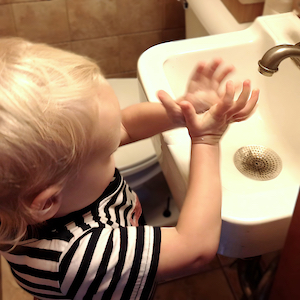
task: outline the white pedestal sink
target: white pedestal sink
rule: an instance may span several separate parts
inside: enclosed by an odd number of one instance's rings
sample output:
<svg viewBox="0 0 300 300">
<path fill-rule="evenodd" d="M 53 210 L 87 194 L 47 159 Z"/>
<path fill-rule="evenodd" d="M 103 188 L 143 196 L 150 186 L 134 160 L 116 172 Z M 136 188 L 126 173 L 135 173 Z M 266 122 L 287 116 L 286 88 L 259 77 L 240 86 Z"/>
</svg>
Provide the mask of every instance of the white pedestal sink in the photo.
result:
<svg viewBox="0 0 300 300">
<path fill-rule="evenodd" d="M 226 63 L 232 63 L 237 67 L 232 79 L 242 81 L 248 78 L 252 80 L 252 86 L 260 88 L 261 92 L 258 110 L 247 121 L 232 125 L 221 141 L 222 156 L 221 171 L 223 191 L 222 218 L 223 219 L 219 253 L 230 257 L 250 257 L 277 250 L 282 248 L 296 201 L 300 180 L 300 156 L 298 152 L 300 148 L 300 96 L 300 71 L 290 59 L 283 61 L 279 67 L 279 71 L 272 78 L 267 78 L 258 73 L 257 62 L 268 49 L 278 44 L 294 44 L 300 41 L 300 20 L 292 13 L 258 18 L 248 29 L 242 31 L 161 44 L 147 50 L 139 59 L 138 70 L 142 93 L 148 101 L 157 102 L 156 91 L 163 89 L 176 98 L 184 94 L 187 81 L 197 62 L 201 60 L 209 61 L 216 57 L 222 57 Z M 190 141 L 186 128 L 166 132 L 152 139 L 162 168 L 179 209 L 184 201 L 189 171 L 190 149 Z M 283 169 L 275 179 L 261 181 L 249 178 L 242 174 L 235 166 L 233 158 L 238 149 L 249 145 L 262 146 L 275 151 L 281 159 Z"/>
</svg>

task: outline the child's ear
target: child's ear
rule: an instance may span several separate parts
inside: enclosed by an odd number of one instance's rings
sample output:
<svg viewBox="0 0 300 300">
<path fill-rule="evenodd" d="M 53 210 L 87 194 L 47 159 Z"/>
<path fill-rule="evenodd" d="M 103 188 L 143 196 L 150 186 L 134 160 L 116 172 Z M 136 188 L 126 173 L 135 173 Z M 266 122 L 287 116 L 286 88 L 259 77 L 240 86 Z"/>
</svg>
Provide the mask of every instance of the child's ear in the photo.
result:
<svg viewBox="0 0 300 300">
<path fill-rule="evenodd" d="M 54 185 L 53 185 L 44 190 L 39 194 L 35 197 L 30 206 L 34 220 L 35 220 L 40 223 L 45 221 L 51 218 L 56 214 L 60 207 L 61 203 L 61 199 L 60 192 L 62 188 L 60 186 Z"/>
</svg>

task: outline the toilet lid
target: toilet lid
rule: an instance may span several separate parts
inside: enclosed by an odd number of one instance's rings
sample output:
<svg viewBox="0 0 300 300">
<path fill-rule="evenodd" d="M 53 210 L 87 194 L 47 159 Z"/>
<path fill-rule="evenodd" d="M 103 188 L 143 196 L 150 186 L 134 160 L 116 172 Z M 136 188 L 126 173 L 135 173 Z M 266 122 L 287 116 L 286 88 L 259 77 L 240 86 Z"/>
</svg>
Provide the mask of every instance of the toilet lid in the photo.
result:
<svg viewBox="0 0 300 300">
<path fill-rule="evenodd" d="M 117 149 L 114 155 L 117 168 L 121 171 L 128 169 L 136 169 L 138 171 L 156 163 L 157 159 L 154 147 L 150 138 L 123 146 Z M 139 98 L 138 83 L 136 78 L 124 78 L 120 79 L 108 79 L 109 84 L 110 84 L 118 98 L 120 105 L 121 109 L 133 104 L 139 103 Z"/>
</svg>

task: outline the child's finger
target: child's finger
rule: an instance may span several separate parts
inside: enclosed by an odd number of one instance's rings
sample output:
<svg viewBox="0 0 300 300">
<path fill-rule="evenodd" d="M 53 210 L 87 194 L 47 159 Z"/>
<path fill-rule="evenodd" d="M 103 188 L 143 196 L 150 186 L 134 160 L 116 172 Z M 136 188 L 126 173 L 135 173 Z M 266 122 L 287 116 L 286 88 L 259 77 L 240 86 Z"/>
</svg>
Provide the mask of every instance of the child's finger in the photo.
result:
<svg viewBox="0 0 300 300">
<path fill-rule="evenodd" d="M 214 75 L 216 71 L 222 63 L 222 59 L 221 58 L 217 58 L 213 60 L 211 64 L 206 67 L 203 71 L 203 73 L 206 77 L 211 79 Z"/>
<path fill-rule="evenodd" d="M 230 66 L 225 67 L 224 71 L 223 69 L 222 72 L 217 76 L 216 77 L 216 81 L 220 84 L 222 83 L 227 76 L 235 70 L 234 66 L 232 65 Z"/>
<path fill-rule="evenodd" d="M 253 90 L 250 98 L 247 102 L 246 105 L 241 111 L 231 117 L 233 122 L 238 122 L 246 120 L 255 110 L 259 97 L 259 90 L 257 89 L 258 90 Z"/>
<path fill-rule="evenodd" d="M 157 96 L 158 98 L 161 102 L 167 111 L 171 111 L 172 110 L 177 106 L 175 102 L 171 96 L 166 92 L 162 90 L 161 90 L 157 92 Z"/>
<path fill-rule="evenodd" d="M 243 87 L 242 91 L 239 96 L 237 100 L 234 104 L 232 108 L 228 111 L 227 116 L 229 118 L 240 112 L 246 105 L 251 92 L 251 84 L 250 80 L 247 80 L 243 82 Z"/>
<path fill-rule="evenodd" d="M 174 101 L 170 95 L 164 91 L 163 90 L 159 90 L 161 91 L 158 91 L 157 96 L 161 102 L 166 111 L 166 112 L 169 117 L 171 121 L 178 125 L 183 126 L 185 125 L 185 121 L 180 107 L 178 104 L 180 101 L 181 100 Z"/>
<path fill-rule="evenodd" d="M 197 114 L 193 105 L 186 101 L 184 101 L 179 103 L 180 107 L 186 123 L 187 127 L 190 129 L 195 127 L 197 122 Z"/>
<path fill-rule="evenodd" d="M 205 70 L 206 64 L 206 63 L 202 61 L 203 62 L 199 62 L 194 73 L 191 78 L 191 81 L 198 81 L 200 80 L 203 73 L 204 68 Z"/>
<path fill-rule="evenodd" d="M 233 104 L 234 95 L 235 91 L 234 89 L 234 85 L 232 81 L 228 81 L 226 84 L 226 89 L 224 97 L 223 97 L 221 102 L 211 108 L 210 111 L 214 118 L 217 120 L 223 119 L 225 114 L 229 111 Z"/>
</svg>

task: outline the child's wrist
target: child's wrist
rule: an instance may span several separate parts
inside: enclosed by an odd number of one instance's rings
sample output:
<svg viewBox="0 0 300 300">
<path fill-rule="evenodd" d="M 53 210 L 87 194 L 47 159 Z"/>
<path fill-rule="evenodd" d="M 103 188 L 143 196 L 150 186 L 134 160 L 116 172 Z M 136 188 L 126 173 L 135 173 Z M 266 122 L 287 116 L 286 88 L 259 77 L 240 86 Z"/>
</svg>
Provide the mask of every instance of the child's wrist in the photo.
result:
<svg viewBox="0 0 300 300">
<path fill-rule="evenodd" d="M 202 144 L 213 145 L 217 145 L 219 143 L 221 136 L 222 135 L 202 135 L 204 136 L 191 137 L 192 144 Z"/>
</svg>

